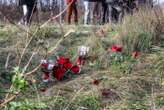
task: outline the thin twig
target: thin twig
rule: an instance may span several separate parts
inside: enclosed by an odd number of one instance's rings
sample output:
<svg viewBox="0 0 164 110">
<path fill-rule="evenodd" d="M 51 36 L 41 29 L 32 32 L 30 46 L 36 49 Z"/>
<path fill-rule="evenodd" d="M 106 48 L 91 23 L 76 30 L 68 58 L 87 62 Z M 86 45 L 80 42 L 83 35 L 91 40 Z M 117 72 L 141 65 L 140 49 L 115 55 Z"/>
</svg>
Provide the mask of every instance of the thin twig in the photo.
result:
<svg viewBox="0 0 164 110">
<path fill-rule="evenodd" d="M 5 107 L 6 104 L 14 99 L 15 99 L 20 92 L 20 90 L 17 94 L 17 95 L 13 95 L 2 103 L 0 105 L 0 109 L 4 107 Z"/>
<path fill-rule="evenodd" d="M 36 30 L 27 44 L 24 49 L 21 55 L 21 57 L 19 61 L 18 66 L 20 66 L 21 61 L 27 48 L 31 42 L 34 36 L 38 31 L 41 27 L 42 28 L 52 20 L 56 19 L 62 15 L 68 8 L 73 2 L 72 0 L 71 4 L 70 2 L 67 7 L 61 12 L 57 15 L 51 18 L 44 23 L 36 29 Z M 29 32 L 28 31 L 28 33 L 29 33 Z"/>
<path fill-rule="evenodd" d="M 40 48 L 38 48 L 36 52 L 33 52 L 28 62 L 24 68 L 24 69 L 23 73 L 26 71 L 34 56 L 35 55 L 38 53 Z"/>
<path fill-rule="evenodd" d="M 5 69 L 9 68 L 8 67 L 9 60 L 11 53 L 8 53 L 8 54 L 5 65 Z"/>
<path fill-rule="evenodd" d="M 20 59 L 18 63 L 18 66 L 20 66 L 20 64 L 27 48 L 31 42 L 33 38 L 40 28 L 42 28 L 52 20 L 53 20 L 61 16 L 68 8 L 73 2 L 73 1 L 69 4 L 68 4 L 66 8 L 61 12 L 57 15 L 51 18 L 44 23 L 36 29 L 36 30 L 33 34 L 29 33 L 29 30 L 27 31 L 23 29 L 23 31 L 24 31 L 28 34 L 26 35 L 32 35 L 30 39 L 26 45 L 21 55 Z M 17 97 L 17 95 L 13 95 L 10 97 L 9 98 L 9 93 L 8 93 L 5 98 L 4 100 L 5 101 L 0 104 L 0 108 L 6 107 L 5 106 L 6 104 L 13 100 Z M 41 64 L 38 65 L 38 66 L 31 71 L 26 73 L 25 73 L 24 77 L 28 76 L 35 72 L 39 69 Z M 65 39 L 66 36 L 67 38 L 67 35 L 66 35 L 62 37 L 55 46 L 49 53 L 53 52 L 51 51 L 54 50 L 55 50 L 60 43 Z M 12 22 L 9 23 L 16 25 L 20 29 L 22 30 L 22 28 L 19 27 L 19 26 Z M 14 87 L 13 86 L 12 84 L 10 88 Z M 21 91 L 19 91 L 18 94 L 18 96 L 20 92 L 21 94 Z"/>
<path fill-rule="evenodd" d="M 22 54 L 21 55 L 20 59 L 18 63 L 18 68 L 20 66 L 21 62 L 27 48 L 31 42 L 35 34 L 35 32 L 36 34 L 38 30 L 37 29 L 30 39 L 23 50 Z M 27 37 L 29 35 L 27 32 Z"/>
</svg>

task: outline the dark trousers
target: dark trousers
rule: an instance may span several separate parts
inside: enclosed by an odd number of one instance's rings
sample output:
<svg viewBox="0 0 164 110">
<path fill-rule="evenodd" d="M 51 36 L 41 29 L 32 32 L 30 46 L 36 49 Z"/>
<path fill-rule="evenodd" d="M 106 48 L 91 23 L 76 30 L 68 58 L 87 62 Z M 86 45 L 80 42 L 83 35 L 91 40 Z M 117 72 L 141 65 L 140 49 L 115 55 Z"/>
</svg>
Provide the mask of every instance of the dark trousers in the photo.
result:
<svg viewBox="0 0 164 110">
<path fill-rule="evenodd" d="M 29 23 L 30 23 L 32 16 L 33 11 L 33 7 L 27 7 L 28 10 L 26 15 L 24 17 L 26 22 Z"/>
<path fill-rule="evenodd" d="M 78 23 L 78 13 L 76 3 L 72 3 L 68 8 L 67 13 L 68 15 L 67 16 L 68 24 L 72 23 L 71 22 L 71 18 L 73 13 L 74 13 L 74 22 L 77 23 Z"/>
<path fill-rule="evenodd" d="M 106 17 L 108 9 L 108 4 L 104 2 L 102 2 L 103 14 L 102 21 L 103 25 L 106 21 Z"/>
<path fill-rule="evenodd" d="M 31 21 L 33 13 L 36 11 L 36 7 L 27 6 L 27 13 L 24 15 L 23 16 L 21 22 L 24 24 L 29 24 Z"/>
</svg>

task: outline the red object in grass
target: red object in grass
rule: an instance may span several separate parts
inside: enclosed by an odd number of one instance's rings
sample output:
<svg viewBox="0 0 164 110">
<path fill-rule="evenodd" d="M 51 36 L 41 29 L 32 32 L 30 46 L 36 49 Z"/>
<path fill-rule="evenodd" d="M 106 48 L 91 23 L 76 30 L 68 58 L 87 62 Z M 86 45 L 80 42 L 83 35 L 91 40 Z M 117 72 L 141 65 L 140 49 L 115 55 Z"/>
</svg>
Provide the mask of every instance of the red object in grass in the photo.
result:
<svg viewBox="0 0 164 110">
<path fill-rule="evenodd" d="M 118 45 L 114 45 L 111 47 L 111 51 L 114 52 L 121 52 L 122 50 L 122 46 Z"/>
<path fill-rule="evenodd" d="M 62 56 L 60 56 L 57 61 L 58 64 L 62 66 L 66 69 L 71 69 L 73 65 L 70 61 L 69 58 L 66 58 Z"/>
<path fill-rule="evenodd" d="M 65 72 L 66 72 L 66 69 L 61 67 L 54 67 L 53 69 L 53 73 L 55 78 L 60 81 L 63 77 Z"/>
<path fill-rule="evenodd" d="M 73 65 L 71 62 L 68 62 L 64 64 L 64 67 L 67 71 L 67 69 L 71 69 Z"/>
<path fill-rule="evenodd" d="M 111 90 L 109 89 L 103 89 L 102 92 L 102 96 L 105 97 L 109 97 L 110 94 L 111 96 Z"/>
<path fill-rule="evenodd" d="M 138 58 L 140 54 L 140 53 L 136 51 L 132 53 L 132 57 L 134 58 Z"/>
<path fill-rule="evenodd" d="M 41 67 L 47 68 L 48 67 L 48 63 L 43 63 L 42 62 Z"/>
<path fill-rule="evenodd" d="M 102 94 L 103 97 L 108 97 L 109 93 L 105 91 L 103 91 Z"/>
<path fill-rule="evenodd" d="M 95 80 L 93 81 L 93 85 L 99 86 L 98 85 L 100 84 L 100 80 Z"/>
<path fill-rule="evenodd" d="M 41 88 L 40 91 L 42 92 L 46 92 L 48 90 L 45 88 Z"/>
<path fill-rule="evenodd" d="M 75 74 L 80 72 L 80 67 L 76 65 L 77 66 L 73 66 L 71 69 L 71 72 Z"/>
<path fill-rule="evenodd" d="M 44 80 L 48 80 L 50 77 L 48 72 L 46 72 L 42 74 L 43 81 Z"/>
<path fill-rule="evenodd" d="M 69 62 L 69 59 L 62 56 L 61 56 L 57 59 L 57 63 L 61 65 L 63 65 L 68 62 Z"/>
<path fill-rule="evenodd" d="M 80 65 L 84 65 L 85 61 L 84 58 L 80 57 L 79 56 L 76 62 L 78 66 L 79 65 L 80 67 Z"/>
</svg>

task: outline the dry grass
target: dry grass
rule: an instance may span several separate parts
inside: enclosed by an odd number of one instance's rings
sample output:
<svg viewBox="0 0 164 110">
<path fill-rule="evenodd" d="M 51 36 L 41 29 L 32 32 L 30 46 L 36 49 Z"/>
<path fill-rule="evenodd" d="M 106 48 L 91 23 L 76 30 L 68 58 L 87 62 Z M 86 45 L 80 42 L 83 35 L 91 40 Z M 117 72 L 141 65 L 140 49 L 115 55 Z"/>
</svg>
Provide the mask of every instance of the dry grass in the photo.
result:
<svg viewBox="0 0 164 110">
<path fill-rule="evenodd" d="M 163 36 L 163 22 L 164 20 L 163 13 L 162 13 L 159 11 L 151 10 L 153 11 L 147 10 L 143 11 L 138 11 L 140 12 L 133 14 L 135 15 L 125 17 L 124 22 L 121 24 L 119 29 L 120 35 L 122 38 L 121 42 L 126 48 L 126 53 L 129 53 L 133 51 L 143 51 L 147 52 L 150 51 L 151 46 L 155 44 L 159 43 L 160 39 L 162 39 L 158 36 Z"/>
<path fill-rule="evenodd" d="M 40 50 L 27 69 L 29 70 L 39 63 L 47 48 L 51 49 L 60 38 L 62 34 L 70 29 L 76 30 L 71 34 L 61 43 L 57 50 L 51 57 L 56 54 L 71 56 L 73 61 L 77 56 L 76 52 L 78 46 L 83 45 L 89 46 L 91 50 L 89 54 L 89 58 L 83 68 L 82 74 L 72 79 L 60 82 L 53 82 L 46 88 L 48 88 L 47 92 L 40 92 L 40 82 L 40 71 L 36 71 L 36 75 L 31 76 L 28 78 L 37 80 L 36 83 L 33 83 L 28 90 L 15 100 L 13 101 L 18 106 L 17 110 L 22 107 L 31 107 L 30 110 L 37 109 L 52 110 L 79 110 L 83 109 L 94 110 L 137 110 L 135 109 L 144 110 L 159 110 L 164 108 L 163 99 L 163 76 L 164 72 L 163 65 L 163 48 L 160 46 L 162 41 L 161 39 L 163 35 L 163 15 L 148 11 L 136 13 L 132 16 L 127 16 L 122 24 L 114 25 L 97 26 L 97 27 L 92 26 L 88 27 L 82 26 L 64 26 L 61 32 L 60 26 L 52 26 L 50 25 L 38 31 L 31 41 L 29 47 L 28 47 L 22 60 L 21 67 L 23 67 L 29 60 L 30 56 L 35 49 L 41 46 Z M 1 59 L 6 59 L 8 53 L 12 52 L 13 58 L 19 58 L 22 51 L 31 37 L 26 35 L 26 33 L 11 25 L 5 26 L 0 29 L 0 33 L 3 37 L 0 41 L 10 47 L 10 50 L 7 50 L 5 45 L 5 53 L 1 52 Z M 126 72 L 131 63 L 128 59 L 116 65 L 111 64 L 111 60 L 109 52 L 107 52 L 108 48 L 114 44 L 122 44 L 124 49 L 125 57 L 131 55 L 131 51 L 141 51 L 141 55 L 132 68 L 132 72 Z M 12 68 L 18 61 L 9 59 L 9 65 L 11 68 L 8 68 L 9 74 Z M 102 90 L 107 88 L 110 92 L 108 97 L 102 96 Z M 93 85 L 93 81 L 100 78 L 103 79 L 98 86 Z M 161 49 L 157 51 L 152 53 L 151 45 L 155 45 Z M 32 26 L 29 32 L 33 33 L 36 26 Z M 5 60 L 0 60 L 0 65 L 5 65 Z M 16 106 L 11 103 L 7 107 L 12 107 Z M 11 51 L 11 47 L 17 50 Z M 4 36 L 11 41 L 5 40 Z M 26 102 L 21 100 L 27 99 Z M 31 106 L 31 102 L 35 102 Z M 1 67 L 4 71 L 4 66 Z M 4 48 L 2 44 L 0 47 Z M 5 27 L 11 27 L 8 29 Z"/>
</svg>

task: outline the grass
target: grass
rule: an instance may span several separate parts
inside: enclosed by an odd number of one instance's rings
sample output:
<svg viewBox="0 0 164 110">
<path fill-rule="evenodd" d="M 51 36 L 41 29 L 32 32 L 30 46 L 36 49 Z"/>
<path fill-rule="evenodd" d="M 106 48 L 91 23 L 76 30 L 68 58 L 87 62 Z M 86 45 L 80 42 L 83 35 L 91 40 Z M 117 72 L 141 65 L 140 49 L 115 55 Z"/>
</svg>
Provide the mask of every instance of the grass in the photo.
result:
<svg viewBox="0 0 164 110">
<path fill-rule="evenodd" d="M 29 71 L 37 65 L 45 54 L 46 49 L 53 48 L 56 42 L 60 39 L 63 34 L 71 29 L 75 31 L 66 38 L 52 55 L 47 58 L 53 58 L 56 54 L 70 57 L 72 61 L 75 61 L 77 54 L 76 54 L 78 46 L 85 45 L 90 47 L 89 57 L 85 65 L 82 70 L 82 74 L 68 80 L 60 82 L 53 81 L 48 85 L 43 85 L 41 82 L 41 71 L 39 70 L 33 75 L 28 78 L 29 80 L 33 79 L 35 83 L 31 83 L 28 88 L 28 90 L 24 92 L 18 97 L 6 106 L 6 110 L 32 110 L 36 109 L 41 110 L 87 110 L 149 110 L 159 110 L 164 108 L 163 98 L 164 100 L 164 90 L 163 92 L 164 84 L 164 68 L 163 64 L 164 60 L 164 51 L 162 45 L 163 27 L 162 23 L 163 19 L 162 15 L 158 15 L 158 20 L 156 15 L 152 10 L 150 14 L 146 11 L 137 13 L 132 16 L 126 16 L 122 24 L 87 27 L 82 25 L 76 26 L 69 26 L 65 25 L 62 30 L 57 26 L 50 25 L 43 28 L 38 31 L 30 43 L 25 55 L 22 60 L 21 67 L 23 67 L 29 60 L 31 54 L 36 48 L 40 47 L 39 53 L 35 56 L 27 70 Z M 0 78 L 6 81 L 4 74 L 9 74 L 13 67 L 17 64 L 20 54 L 30 38 L 30 36 L 26 36 L 25 32 L 21 31 L 16 27 L 12 25 L 0 26 L 0 42 L 2 42 L 1 48 L 5 48 L 0 50 L 0 63 L 1 67 L 0 73 L 1 77 Z M 119 44 L 123 46 L 123 52 L 118 56 L 124 59 L 122 61 L 111 58 L 111 53 L 107 51 L 113 44 Z M 139 50 L 140 54 L 139 58 L 135 59 L 131 58 L 131 52 Z M 9 62 L 9 68 L 5 69 L 4 67 L 8 53 L 12 53 Z M 99 85 L 94 85 L 93 82 L 96 79 L 102 79 Z M 40 87 L 44 86 L 48 89 L 46 92 L 41 92 Z M 30 32 L 34 32 L 36 27 L 32 25 Z M 104 90 L 108 90 L 107 92 L 108 96 L 103 96 Z M 4 84 L 1 79 L 0 86 Z M 9 46 L 9 50 L 5 49 Z M 2 93 L 2 98 L 5 96 Z M 14 50 L 10 49 L 14 47 Z"/>
</svg>

